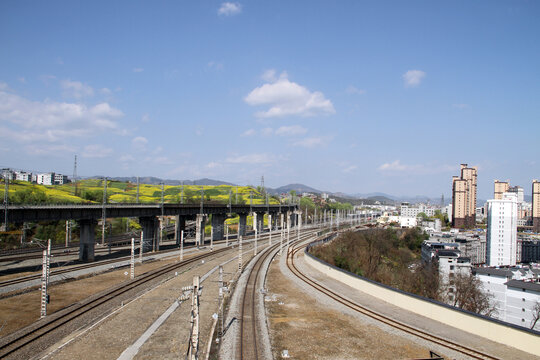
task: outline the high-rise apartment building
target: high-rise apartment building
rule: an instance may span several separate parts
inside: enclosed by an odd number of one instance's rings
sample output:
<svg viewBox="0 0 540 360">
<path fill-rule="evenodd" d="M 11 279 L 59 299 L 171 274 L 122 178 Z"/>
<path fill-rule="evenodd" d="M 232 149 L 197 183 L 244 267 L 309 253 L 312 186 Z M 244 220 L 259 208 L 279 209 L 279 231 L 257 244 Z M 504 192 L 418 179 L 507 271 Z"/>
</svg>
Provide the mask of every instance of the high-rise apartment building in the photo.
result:
<svg viewBox="0 0 540 360">
<path fill-rule="evenodd" d="M 508 191 L 509 187 L 509 183 L 508 181 L 504 182 L 497 180 L 495 180 L 494 183 L 494 199 L 498 200 L 502 199 L 502 194 Z"/>
<path fill-rule="evenodd" d="M 540 233 L 540 181 L 537 180 L 533 180 L 532 187 L 532 213 L 533 231 Z"/>
<path fill-rule="evenodd" d="M 524 191 L 522 187 L 518 186 L 510 186 L 507 191 L 508 192 L 514 193 L 517 194 L 517 198 L 518 204 L 520 204 L 524 202 Z"/>
<path fill-rule="evenodd" d="M 470 167 L 466 164 L 461 164 L 461 173 L 460 177 L 456 176 L 453 177 L 452 198 L 452 224 L 454 228 L 473 228 L 475 225 L 476 202 L 477 186 L 477 167 Z"/>
<path fill-rule="evenodd" d="M 498 199 L 488 200 L 487 207 L 488 216 L 486 244 L 486 262 L 488 266 L 512 266 L 516 265 L 517 249 L 517 194 L 513 193 L 503 193 L 502 199 Z"/>
</svg>

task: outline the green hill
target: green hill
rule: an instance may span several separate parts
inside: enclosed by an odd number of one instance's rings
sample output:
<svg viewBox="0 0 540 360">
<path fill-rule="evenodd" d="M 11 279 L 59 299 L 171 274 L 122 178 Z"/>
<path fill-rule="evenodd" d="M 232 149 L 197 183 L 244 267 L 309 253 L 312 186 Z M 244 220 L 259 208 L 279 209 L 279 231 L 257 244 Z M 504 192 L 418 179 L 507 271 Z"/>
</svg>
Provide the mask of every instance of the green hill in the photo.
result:
<svg viewBox="0 0 540 360">
<path fill-rule="evenodd" d="M 39 185 L 21 181 L 12 181 L 9 185 L 9 204 L 15 204 L 89 204 L 103 203 L 104 180 L 96 179 L 88 179 L 68 184 L 51 186 Z M 216 186 L 186 185 L 165 185 L 163 189 L 163 203 L 199 203 L 203 194 L 205 202 L 221 203 L 246 204 L 250 202 L 250 193 L 253 205 L 266 203 L 266 198 L 257 189 L 247 186 L 220 185 Z M 137 203 L 137 185 L 131 182 L 127 182 L 108 180 L 107 185 L 107 203 Z M 138 203 L 161 203 L 162 193 L 161 185 L 140 184 L 138 192 Z M 279 204 L 277 198 L 269 197 L 269 204 Z M 0 190 L 0 198 L 4 198 L 4 185 Z"/>
</svg>

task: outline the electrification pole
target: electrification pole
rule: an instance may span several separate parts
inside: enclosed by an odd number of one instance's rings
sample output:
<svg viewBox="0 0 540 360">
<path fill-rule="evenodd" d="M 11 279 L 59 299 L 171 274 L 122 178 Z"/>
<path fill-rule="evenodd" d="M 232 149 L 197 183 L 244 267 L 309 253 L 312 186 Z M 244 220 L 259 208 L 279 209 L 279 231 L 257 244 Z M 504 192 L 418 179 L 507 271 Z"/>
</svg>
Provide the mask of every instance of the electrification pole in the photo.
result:
<svg viewBox="0 0 540 360">
<path fill-rule="evenodd" d="M 105 235 L 106 217 L 106 213 L 107 193 L 107 180 L 106 176 L 103 180 L 104 188 L 103 192 L 102 209 L 102 245 L 105 244 Z"/>
</svg>

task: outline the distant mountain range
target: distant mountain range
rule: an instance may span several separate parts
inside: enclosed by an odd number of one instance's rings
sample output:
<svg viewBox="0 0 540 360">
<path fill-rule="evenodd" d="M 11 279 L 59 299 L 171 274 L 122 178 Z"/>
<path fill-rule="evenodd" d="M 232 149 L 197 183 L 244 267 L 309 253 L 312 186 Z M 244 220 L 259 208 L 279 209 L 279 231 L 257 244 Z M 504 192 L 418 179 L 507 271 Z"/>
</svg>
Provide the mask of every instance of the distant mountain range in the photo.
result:
<svg viewBox="0 0 540 360">
<path fill-rule="evenodd" d="M 226 182 L 222 181 L 205 178 L 196 180 L 172 180 L 168 179 L 164 180 L 156 177 L 139 177 L 139 182 L 142 184 L 149 184 L 156 185 L 162 183 L 166 185 L 171 185 L 175 186 L 184 184 L 185 185 L 194 185 L 215 186 L 222 185 L 235 186 L 236 184 Z M 111 180 L 136 183 L 137 181 L 137 177 L 112 177 Z M 103 178 L 100 176 L 94 176 L 93 178 Z"/>
<path fill-rule="evenodd" d="M 293 189 L 297 194 L 308 193 L 321 194 L 326 193 L 340 201 L 349 201 L 353 203 L 359 203 L 363 202 L 367 204 L 373 203 L 377 201 L 384 204 L 393 204 L 403 202 L 417 203 L 421 202 L 425 203 L 440 204 L 440 198 L 431 198 L 427 196 L 419 195 L 413 197 L 409 196 L 396 196 L 380 192 L 348 194 L 340 192 L 333 193 L 326 191 L 322 191 L 303 184 L 296 183 L 290 184 L 276 188 L 266 188 L 267 192 L 273 195 L 278 195 L 284 193 L 290 193 Z M 155 177 L 139 177 L 139 182 L 141 183 L 158 185 L 162 183 L 175 186 L 180 185 L 193 185 L 216 186 L 221 185 L 236 186 L 236 184 L 224 181 L 205 178 L 194 180 L 180 180 L 162 179 Z M 111 180 L 136 183 L 138 177 L 112 177 Z M 445 206 L 451 202 L 450 198 L 445 197 Z M 482 204 L 486 201 L 478 199 L 478 204 Z M 530 196 L 525 196 L 525 201 L 530 201 Z M 91 178 L 103 178 L 100 176 L 95 176 Z"/>
</svg>

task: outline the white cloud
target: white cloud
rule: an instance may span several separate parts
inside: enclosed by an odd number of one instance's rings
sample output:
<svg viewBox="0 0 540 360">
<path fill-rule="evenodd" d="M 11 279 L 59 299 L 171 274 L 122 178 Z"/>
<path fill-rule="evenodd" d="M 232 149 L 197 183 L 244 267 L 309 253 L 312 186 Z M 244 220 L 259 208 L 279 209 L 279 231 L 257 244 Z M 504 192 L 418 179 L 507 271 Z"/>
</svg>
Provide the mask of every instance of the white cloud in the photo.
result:
<svg viewBox="0 0 540 360">
<path fill-rule="evenodd" d="M 113 150 L 102 145 L 98 144 L 91 144 L 93 145 L 88 145 L 84 147 L 82 154 L 83 157 L 88 158 L 104 158 L 110 156 L 113 152 Z"/>
<path fill-rule="evenodd" d="M 252 136 L 256 134 L 256 131 L 253 129 L 249 129 L 245 131 L 239 136 L 245 137 L 249 137 Z"/>
<path fill-rule="evenodd" d="M 277 80 L 276 75 L 276 70 L 274 69 L 267 69 L 269 70 L 265 70 L 261 76 L 262 79 L 267 82 L 273 82 Z"/>
<path fill-rule="evenodd" d="M 378 170 L 389 173 L 401 173 L 414 172 L 418 174 L 434 174 L 439 173 L 450 172 L 455 171 L 455 166 L 444 164 L 412 164 L 410 165 L 401 163 L 399 159 L 389 163 L 385 163 L 379 166 Z"/>
<path fill-rule="evenodd" d="M 265 84 L 252 90 L 243 100 L 248 104 L 253 106 L 268 105 L 272 106 L 266 111 L 259 112 L 255 115 L 263 118 L 280 117 L 291 115 L 297 115 L 305 117 L 318 115 L 333 114 L 335 110 L 332 102 L 324 97 L 323 93 L 317 91 L 311 92 L 305 87 L 293 82 L 289 81 L 285 72 L 280 75 L 279 79 Z"/>
<path fill-rule="evenodd" d="M 60 82 L 61 87 L 63 90 L 63 95 L 66 97 L 70 97 L 80 99 L 87 97 L 91 97 L 94 95 L 94 91 L 92 87 L 88 85 L 78 81 L 72 81 L 68 79 Z"/>
<path fill-rule="evenodd" d="M 303 135 L 303 134 L 307 133 L 307 129 L 301 126 L 297 125 L 294 125 L 290 126 L 282 126 L 280 127 L 275 131 L 276 135 L 285 136 Z"/>
<path fill-rule="evenodd" d="M 356 88 L 355 86 L 349 85 L 345 91 L 349 94 L 356 94 L 361 95 L 366 93 L 366 90 Z"/>
<path fill-rule="evenodd" d="M 266 153 L 252 153 L 254 154 L 241 155 L 230 157 L 225 160 L 227 163 L 238 164 L 266 164 L 275 162 L 276 160 L 274 156 Z"/>
<path fill-rule="evenodd" d="M 150 115 L 147 113 L 146 113 L 142 115 L 141 120 L 143 123 L 147 123 L 150 122 Z"/>
<path fill-rule="evenodd" d="M 22 83 L 26 83 L 26 79 L 24 77 L 20 77 L 19 76 L 18 81 Z"/>
<path fill-rule="evenodd" d="M 327 144 L 331 139 L 326 137 L 307 137 L 292 144 L 295 146 L 299 146 L 309 148 L 317 147 L 322 146 L 326 146 Z"/>
<path fill-rule="evenodd" d="M 4 82 L 0 82 L 0 91 L 4 91 L 9 89 L 8 84 Z"/>
<path fill-rule="evenodd" d="M 137 136 L 131 140 L 132 144 L 135 148 L 139 150 L 143 150 L 145 149 L 147 144 L 148 144 L 148 140 L 144 137 L 140 136 Z"/>
<path fill-rule="evenodd" d="M 25 146 L 24 149 L 29 155 L 52 155 L 57 156 L 60 154 L 71 154 L 76 153 L 76 148 L 72 146 L 63 144 L 30 144 L 32 145 Z"/>
<path fill-rule="evenodd" d="M 206 165 L 207 168 L 212 169 L 220 168 L 224 165 L 223 164 L 216 162 L 211 162 Z"/>
<path fill-rule="evenodd" d="M 234 2 L 223 2 L 218 10 L 218 14 L 221 15 L 226 16 L 230 16 L 235 15 L 241 13 L 242 9 L 242 5 L 240 3 Z"/>
<path fill-rule="evenodd" d="M 144 71 L 144 69 L 142 68 L 133 68 L 133 69 L 132 71 L 136 73 L 139 73 Z"/>
<path fill-rule="evenodd" d="M 460 109 L 464 109 L 469 107 L 469 105 L 467 104 L 462 103 L 458 104 L 452 104 L 452 107 Z"/>
<path fill-rule="evenodd" d="M 414 166 L 405 165 L 401 164 L 399 160 L 389 163 L 385 163 L 381 165 L 378 169 L 384 171 L 403 171 L 408 170 L 414 168 Z"/>
<path fill-rule="evenodd" d="M 121 111 L 112 107 L 107 103 L 101 103 L 90 107 L 83 104 L 47 101 L 42 102 L 29 100 L 20 96 L 0 90 L 0 123 L 9 124 L 12 131 L 24 135 L 24 137 L 19 137 L 19 141 L 47 141 L 51 142 L 62 141 L 76 137 L 86 137 L 107 131 L 117 131 L 118 127 L 117 120 L 125 115 Z"/>
<path fill-rule="evenodd" d="M 408 87 L 415 87 L 419 85 L 422 80 L 426 75 L 426 73 L 420 70 L 409 70 L 402 76 L 405 82 L 405 86 Z"/>
<path fill-rule="evenodd" d="M 123 154 L 125 155 L 121 155 L 119 159 L 120 162 L 131 162 L 135 161 L 135 159 L 132 155 L 128 154 Z"/>
<path fill-rule="evenodd" d="M 107 88 L 103 88 L 99 90 L 101 91 L 100 92 L 104 95 L 111 95 L 112 93 L 113 92 L 109 89 Z"/>
<path fill-rule="evenodd" d="M 347 167 L 342 170 L 344 174 L 345 173 L 350 173 L 357 169 L 358 167 L 355 165 L 351 165 Z"/>
</svg>

